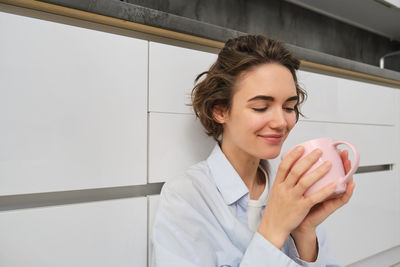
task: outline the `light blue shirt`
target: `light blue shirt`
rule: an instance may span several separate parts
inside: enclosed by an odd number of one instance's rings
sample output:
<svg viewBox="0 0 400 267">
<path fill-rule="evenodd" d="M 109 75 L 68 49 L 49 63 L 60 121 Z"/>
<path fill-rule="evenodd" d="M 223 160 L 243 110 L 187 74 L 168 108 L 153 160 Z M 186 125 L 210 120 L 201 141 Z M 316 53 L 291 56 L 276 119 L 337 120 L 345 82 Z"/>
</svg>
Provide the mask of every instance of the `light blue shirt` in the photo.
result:
<svg viewBox="0 0 400 267">
<path fill-rule="evenodd" d="M 249 198 L 249 192 L 243 181 L 223 153 L 217 144 L 208 159 L 193 166 L 180 176 L 170 180 L 163 186 L 159 206 L 155 218 L 152 231 L 152 242 L 153 246 L 152 259 L 152 267 L 185 267 L 198 266 L 202 267 L 215 266 L 244 266 L 259 267 L 300 266 L 341 266 L 330 256 L 325 234 L 322 230 L 318 229 L 317 234 L 319 252 L 316 262 L 308 263 L 300 260 L 296 247 L 292 238 L 288 237 L 282 249 L 278 249 L 260 234 L 249 229 L 246 209 Z M 265 204 L 260 211 L 263 212 Z M 262 160 L 261 165 L 266 164 Z"/>
</svg>

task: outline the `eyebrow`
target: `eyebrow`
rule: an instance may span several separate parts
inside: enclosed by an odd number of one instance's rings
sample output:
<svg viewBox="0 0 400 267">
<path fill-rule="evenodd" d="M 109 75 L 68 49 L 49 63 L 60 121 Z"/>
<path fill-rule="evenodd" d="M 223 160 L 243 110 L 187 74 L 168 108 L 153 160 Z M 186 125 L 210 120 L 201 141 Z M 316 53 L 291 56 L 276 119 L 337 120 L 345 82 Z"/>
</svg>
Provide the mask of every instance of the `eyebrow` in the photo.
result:
<svg viewBox="0 0 400 267">
<path fill-rule="evenodd" d="M 274 97 L 262 95 L 258 95 L 248 100 L 248 102 L 256 100 L 262 100 L 273 101 L 275 100 Z M 300 100 L 298 96 L 292 96 L 292 97 L 287 98 L 285 102 L 296 101 Z"/>
</svg>

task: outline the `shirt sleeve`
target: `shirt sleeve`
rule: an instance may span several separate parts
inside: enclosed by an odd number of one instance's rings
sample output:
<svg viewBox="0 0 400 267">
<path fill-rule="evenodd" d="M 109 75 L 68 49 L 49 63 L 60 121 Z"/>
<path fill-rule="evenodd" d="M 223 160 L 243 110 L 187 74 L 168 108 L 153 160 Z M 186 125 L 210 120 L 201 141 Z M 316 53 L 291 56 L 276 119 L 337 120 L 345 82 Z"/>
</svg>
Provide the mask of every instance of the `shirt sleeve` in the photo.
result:
<svg viewBox="0 0 400 267">
<path fill-rule="evenodd" d="M 259 233 L 255 232 L 254 236 L 247 249 L 244 255 L 240 264 L 240 267 L 254 267 L 277 266 L 293 267 L 300 266 L 287 255 L 273 245 Z"/>
<path fill-rule="evenodd" d="M 300 259 L 293 237 L 289 236 L 286 243 L 286 247 L 288 255 L 291 258 L 298 264 L 301 266 L 312 267 L 342 267 L 342 265 L 338 263 L 334 256 L 333 256 L 327 239 L 325 230 L 321 226 L 317 228 L 317 242 L 318 254 L 317 258 L 315 262 L 307 262 Z"/>
<path fill-rule="evenodd" d="M 195 267 L 211 266 L 250 267 L 262 267 L 271 266 L 294 267 L 300 266 L 296 262 L 291 259 L 285 254 L 274 246 L 267 240 L 257 232 L 256 232 L 245 253 L 242 258 L 229 259 L 229 263 L 233 265 L 219 265 L 217 258 L 213 259 L 212 253 L 205 255 L 201 249 L 197 250 L 197 255 L 192 258 L 188 254 L 184 255 L 172 250 L 170 249 L 176 246 L 175 244 L 171 244 L 169 247 L 157 244 L 157 241 L 153 247 L 152 262 L 152 267 L 178 267 L 182 266 Z"/>
</svg>

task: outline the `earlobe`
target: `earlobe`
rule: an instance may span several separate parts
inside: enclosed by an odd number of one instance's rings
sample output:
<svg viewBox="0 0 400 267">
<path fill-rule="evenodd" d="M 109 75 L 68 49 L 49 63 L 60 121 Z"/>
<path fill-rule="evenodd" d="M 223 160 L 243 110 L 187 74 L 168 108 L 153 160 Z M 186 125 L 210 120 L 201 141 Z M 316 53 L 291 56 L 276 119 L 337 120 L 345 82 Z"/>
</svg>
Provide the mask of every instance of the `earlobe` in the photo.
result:
<svg viewBox="0 0 400 267">
<path fill-rule="evenodd" d="M 227 118 L 227 116 L 226 107 L 222 105 L 215 105 L 213 108 L 213 117 L 215 121 L 221 124 L 225 123 Z"/>
</svg>

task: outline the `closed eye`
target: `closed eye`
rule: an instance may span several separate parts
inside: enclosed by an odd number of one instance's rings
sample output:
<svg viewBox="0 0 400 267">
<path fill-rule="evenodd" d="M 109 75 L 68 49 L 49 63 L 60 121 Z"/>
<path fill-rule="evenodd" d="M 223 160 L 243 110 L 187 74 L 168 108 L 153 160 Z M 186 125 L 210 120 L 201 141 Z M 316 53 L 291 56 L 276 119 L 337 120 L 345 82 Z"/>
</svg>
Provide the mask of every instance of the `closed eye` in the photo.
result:
<svg viewBox="0 0 400 267">
<path fill-rule="evenodd" d="M 264 108 L 252 108 L 254 111 L 259 112 L 263 112 L 267 110 L 268 108 L 266 107 Z M 295 108 L 283 108 L 285 111 L 291 113 L 289 112 L 294 112 L 295 110 Z"/>
<path fill-rule="evenodd" d="M 294 112 L 295 110 L 295 108 L 287 108 L 289 107 L 283 109 L 286 110 L 288 112 Z"/>
<path fill-rule="evenodd" d="M 262 112 L 267 110 L 267 107 L 263 108 L 251 108 L 255 111 L 258 112 Z"/>
</svg>

